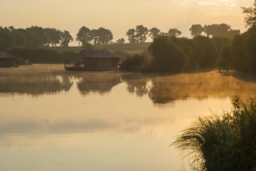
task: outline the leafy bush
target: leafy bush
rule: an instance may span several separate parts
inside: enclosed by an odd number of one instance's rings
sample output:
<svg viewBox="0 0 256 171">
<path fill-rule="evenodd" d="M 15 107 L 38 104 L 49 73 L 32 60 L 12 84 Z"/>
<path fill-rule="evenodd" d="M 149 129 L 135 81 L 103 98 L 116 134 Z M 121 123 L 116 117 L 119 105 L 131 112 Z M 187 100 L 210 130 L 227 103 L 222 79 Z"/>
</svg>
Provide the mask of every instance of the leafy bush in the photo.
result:
<svg viewBox="0 0 256 171">
<path fill-rule="evenodd" d="M 200 117 L 190 128 L 183 130 L 182 134 L 178 137 L 174 143 L 176 146 L 183 150 L 189 150 L 193 156 L 193 162 L 194 166 L 202 170 L 213 171 L 218 171 L 216 170 L 225 171 L 249 171 L 256 169 L 256 143 L 255 145 L 256 137 L 256 104 L 254 100 L 250 101 L 249 105 L 242 104 L 238 97 L 233 100 L 233 108 L 231 112 L 227 113 L 222 116 Z"/>
<path fill-rule="evenodd" d="M 53 49 L 39 48 L 28 49 L 26 48 L 15 48 L 10 50 L 7 52 L 17 57 L 18 58 L 22 58 L 26 60 L 28 60 L 32 63 L 64 63 L 64 61 L 68 60 L 73 59 L 77 56 L 75 52 L 70 51 L 62 52 L 64 53 L 56 52 L 58 51 Z"/>
<path fill-rule="evenodd" d="M 187 59 L 184 52 L 184 51 L 172 40 L 176 38 L 161 36 L 157 38 L 155 38 L 153 43 L 149 46 L 149 51 L 154 57 L 152 60 L 151 68 L 153 71 L 164 72 L 179 72 L 183 71 L 185 66 L 186 66 Z"/>
<path fill-rule="evenodd" d="M 125 58 L 123 62 L 122 62 L 120 66 L 120 70 L 127 71 L 141 71 L 146 69 L 147 59 L 147 57 L 145 55 L 141 54 L 135 54 L 137 55 L 130 56 Z"/>
</svg>

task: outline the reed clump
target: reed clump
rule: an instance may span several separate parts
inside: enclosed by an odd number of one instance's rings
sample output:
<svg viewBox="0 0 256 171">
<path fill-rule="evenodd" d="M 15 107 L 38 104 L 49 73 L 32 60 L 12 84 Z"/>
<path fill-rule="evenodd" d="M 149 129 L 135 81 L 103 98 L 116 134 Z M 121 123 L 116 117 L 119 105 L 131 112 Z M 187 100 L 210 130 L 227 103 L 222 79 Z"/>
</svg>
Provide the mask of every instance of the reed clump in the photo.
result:
<svg viewBox="0 0 256 171">
<path fill-rule="evenodd" d="M 256 169 L 256 106 L 255 99 L 250 99 L 248 104 L 242 103 L 240 99 L 237 97 L 233 99 L 233 107 L 231 111 L 225 113 L 221 116 L 217 116 L 201 117 L 188 128 L 182 131 L 181 135 L 178 136 L 173 144 L 182 150 L 187 150 L 186 155 L 191 157 L 192 165 L 196 170 L 217 171 L 252 171 Z"/>
</svg>

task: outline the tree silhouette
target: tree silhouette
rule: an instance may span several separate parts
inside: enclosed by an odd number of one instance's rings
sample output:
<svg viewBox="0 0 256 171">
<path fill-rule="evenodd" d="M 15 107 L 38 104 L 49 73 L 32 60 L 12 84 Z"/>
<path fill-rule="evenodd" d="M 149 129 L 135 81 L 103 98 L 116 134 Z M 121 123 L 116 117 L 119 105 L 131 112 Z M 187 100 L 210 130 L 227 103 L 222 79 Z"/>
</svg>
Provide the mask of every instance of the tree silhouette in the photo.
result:
<svg viewBox="0 0 256 171">
<path fill-rule="evenodd" d="M 194 24 L 190 27 L 189 31 L 190 30 L 192 36 L 200 36 L 203 31 L 204 31 L 204 28 L 199 24 Z"/>
<path fill-rule="evenodd" d="M 131 43 L 135 43 L 136 42 L 135 29 L 132 28 L 128 30 L 126 34 L 128 37 L 128 41 Z"/>
<path fill-rule="evenodd" d="M 246 26 L 251 27 L 255 25 L 256 25 L 256 1 L 255 1 L 253 6 L 251 7 L 245 8 L 247 7 L 242 7 L 244 15 L 245 13 L 246 15 L 245 19 L 246 25 Z"/>
<path fill-rule="evenodd" d="M 158 28 L 154 27 L 150 29 L 149 32 L 149 36 L 153 39 L 157 38 L 159 36 L 160 32 L 160 30 Z"/>
<path fill-rule="evenodd" d="M 125 43 L 125 39 L 124 38 L 120 38 L 115 42 L 119 44 L 124 44 Z"/>
<path fill-rule="evenodd" d="M 95 36 L 98 38 L 99 44 L 105 45 L 109 43 L 113 38 L 113 36 L 112 32 L 108 29 L 101 27 L 97 30 L 98 31 L 94 33 L 98 34 Z"/>
<path fill-rule="evenodd" d="M 169 28 L 168 34 L 172 37 L 176 37 L 182 34 L 183 33 L 179 30 L 175 28 L 171 28 L 170 30 Z"/>
<path fill-rule="evenodd" d="M 219 36 L 220 37 L 225 37 L 230 30 L 231 30 L 231 26 L 230 26 L 226 24 L 222 23 L 223 24 L 219 24 L 205 25 L 204 27 L 204 31 L 207 35 L 207 37 L 211 36 L 215 37 Z"/>
<path fill-rule="evenodd" d="M 71 40 L 72 42 L 73 40 L 73 39 L 71 35 L 68 31 L 65 30 L 65 31 L 61 33 L 60 38 L 61 36 L 61 46 L 68 47 Z"/>
<path fill-rule="evenodd" d="M 93 39 L 93 36 L 92 31 L 88 28 L 84 26 L 82 26 L 79 30 L 79 32 L 77 34 L 76 40 L 80 42 L 81 42 L 82 45 L 85 46 L 90 43 L 90 41 L 94 40 Z"/>
<path fill-rule="evenodd" d="M 135 33 L 136 31 L 136 37 L 138 41 L 138 42 L 142 43 L 146 41 L 147 37 L 148 31 L 147 27 L 144 27 L 143 25 L 140 25 L 136 26 Z"/>
</svg>

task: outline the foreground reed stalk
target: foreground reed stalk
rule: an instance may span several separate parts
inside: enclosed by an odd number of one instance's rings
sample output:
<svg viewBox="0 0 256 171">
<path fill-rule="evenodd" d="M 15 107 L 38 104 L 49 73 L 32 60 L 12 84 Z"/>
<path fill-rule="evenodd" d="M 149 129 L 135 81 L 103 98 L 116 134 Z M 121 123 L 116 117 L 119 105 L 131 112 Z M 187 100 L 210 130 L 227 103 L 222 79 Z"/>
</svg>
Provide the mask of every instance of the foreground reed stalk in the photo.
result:
<svg viewBox="0 0 256 171">
<path fill-rule="evenodd" d="M 233 98 L 233 107 L 231 111 L 223 114 L 222 116 L 199 117 L 197 121 L 192 124 L 192 126 L 182 131 L 181 135 L 179 135 L 173 144 L 182 150 L 186 151 L 192 162 L 192 165 L 195 170 L 218 171 L 251 171 L 256 170 L 256 107 L 255 100 L 251 99 L 247 105 L 243 104 L 238 98 Z"/>
</svg>

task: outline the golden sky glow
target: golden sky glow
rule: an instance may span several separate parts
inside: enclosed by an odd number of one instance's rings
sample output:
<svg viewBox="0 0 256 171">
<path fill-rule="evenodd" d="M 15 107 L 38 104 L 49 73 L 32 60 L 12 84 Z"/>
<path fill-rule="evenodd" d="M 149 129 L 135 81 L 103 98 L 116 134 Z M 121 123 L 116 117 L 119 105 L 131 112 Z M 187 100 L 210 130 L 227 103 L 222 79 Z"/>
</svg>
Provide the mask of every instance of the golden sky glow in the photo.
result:
<svg viewBox="0 0 256 171">
<path fill-rule="evenodd" d="M 112 31 L 115 40 L 121 37 L 126 38 L 125 33 L 129 28 L 133 28 L 137 25 L 142 24 L 148 28 L 157 27 L 163 32 L 167 32 L 171 28 L 177 28 L 182 31 L 183 36 L 191 36 L 188 30 L 192 24 L 201 24 L 226 23 L 232 26 L 233 29 L 241 29 L 241 32 L 245 30 L 243 16 L 241 8 L 243 6 L 247 7 L 253 5 L 253 0 L 128 0 L 46 0 L 0 0 L 0 16 L 1 26 L 13 26 L 17 28 L 23 28 L 33 26 L 52 27 L 57 29 L 70 31 L 74 38 L 79 28 L 83 25 L 92 29 L 96 29 L 100 27 L 104 27 L 109 29 Z"/>
</svg>

